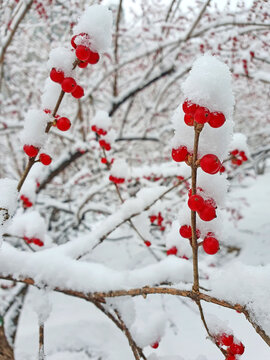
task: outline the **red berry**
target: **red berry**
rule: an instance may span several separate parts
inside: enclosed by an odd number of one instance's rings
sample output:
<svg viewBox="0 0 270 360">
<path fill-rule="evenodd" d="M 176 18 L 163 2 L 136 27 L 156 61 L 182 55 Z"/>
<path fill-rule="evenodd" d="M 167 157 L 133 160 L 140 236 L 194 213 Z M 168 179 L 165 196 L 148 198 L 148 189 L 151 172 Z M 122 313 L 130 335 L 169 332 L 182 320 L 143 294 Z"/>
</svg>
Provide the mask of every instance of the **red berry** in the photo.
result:
<svg viewBox="0 0 270 360">
<path fill-rule="evenodd" d="M 83 61 L 87 61 L 90 55 L 90 51 L 91 52 L 89 48 L 83 45 L 78 45 L 76 49 L 76 55 L 79 60 Z"/>
<path fill-rule="evenodd" d="M 182 225 L 180 228 L 179 232 L 182 237 L 185 238 L 189 239 L 192 238 L 192 231 L 191 226 L 187 225 Z"/>
<path fill-rule="evenodd" d="M 250 51 L 250 54 L 251 58 L 254 58 L 255 54 L 254 51 Z"/>
<path fill-rule="evenodd" d="M 107 159 L 103 157 L 101 159 L 101 163 L 106 164 L 107 164 Z"/>
<path fill-rule="evenodd" d="M 199 211 L 203 208 L 205 203 L 203 198 L 202 197 L 202 196 L 195 194 L 196 195 L 192 195 L 189 197 L 188 204 L 189 208 L 193 211 Z"/>
<path fill-rule="evenodd" d="M 153 348 L 156 349 L 159 347 L 159 342 L 156 342 L 150 346 Z"/>
<path fill-rule="evenodd" d="M 225 333 L 223 333 L 219 338 L 220 343 L 225 346 L 229 346 L 233 343 L 233 339 L 234 339 L 233 335 L 229 335 Z"/>
<path fill-rule="evenodd" d="M 24 207 L 28 208 L 33 206 L 33 203 L 27 199 L 26 201 L 25 199 L 23 206 L 24 204 Z"/>
<path fill-rule="evenodd" d="M 230 347 L 230 352 L 233 354 L 237 354 L 242 355 L 244 352 L 245 348 L 243 344 L 242 343 L 238 344 L 233 343 Z"/>
<path fill-rule="evenodd" d="M 194 119 L 196 123 L 203 124 L 207 122 L 208 122 L 210 112 L 207 108 L 199 106 L 196 111 L 194 115 Z"/>
<path fill-rule="evenodd" d="M 236 360 L 236 357 L 233 355 L 228 355 L 225 360 Z"/>
<path fill-rule="evenodd" d="M 153 223 L 154 223 L 157 218 L 157 216 L 153 215 L 151 215 L 150 218 L 150 222 Z"/>
<path fill-rule="evenodd" d="M 182 107 L 183 110 L 185 114 L 190 114 L 194 115 L 195 112 L 198 107 L 199 106 L 186 99 L 183 104 Z"/>
<path fill-rule="evenodd" d="M 91 127 L 92 131 L 97 132 L 97 128 L 96 125 L 94 125 Z"/>
<path fill-rule="evenodd" d="M 203 209 L 199 212 L 198 213 L 199 217 L 204 221 L 209 221 L 213 220 L 216 216 L 216 212 L 214 207 L 210 205 L 206 204 Z"/>
<path fill-rule="evenodd" d="M 97 135 L 101 135 L 100 136 L 102 135 L 105 136 L 107 133 L 108 132 L 100 128 L 98 128 L 96 132 L 99 134 Z"/>
<path fill-rule="evenodd" d="M 218 128 L 222 126 L 225 122 L 226 119 L 225 118 L 224 114 L 220 112 L 214 112 L 209 114 L 208 122 L 210 126 L 214 128 Z"/>
<path fill-rule="evenodd" d="M 94 52 L 90 50 L 90 53 L 87 61 L 88 61 L 89 64 L 94 64 L 98 63 L 98 62 L 100 58 L 99 54 L 96 52 Z"/>
<path fill-rule="evenodd" d="M 52 81 L 56 82 L 61 84 L 63 82 L 64 78 L 64 72 L 60 70 L 57 70 L 54 68 L 53 67 L 50 73 L 50 77 Z"/>
<path fill-rule="evenodd" d="M 243 161 L 247 161 L 248 159 L 244 151 L 240 151 L 239 155 L 241 156 L 242 160 Z"/>
<path fill-rule="evenodd" d="M 184 118 L 184 122 L 187 124 L 185 125 L 192 126 L 194 125 L 194 115 L 192 114 L 187 113 L 188 114 L 185 114 Z"/>
<path fill-rule="evenodd" d="M 111 149 L 111 145 L 109 143 L 105 143 L 105 146 L 104 147 L 106 151 L 110 151 Z"/>
<path fill-rule="evenodd" d="M 48 165 L 51 163 L 52 159 L 50 156 L 45 153 L 41 153 L 39 156 L 39 159 L 42 164 L 47 166 Z"/>
<path fill-rule="evenodd" d="M 217 156 L 213 154 L 207 154 L 200 159 L 200 165 L 202 170 L 209 174 L 215 174 L 219 171 L 221 167 L 221 163 Z"/>
<path fill-rule="evenodd" d="M 73 97 L 78 99 L 84 96 L 84 90 L 81 86 L 77 85 L 73 91 L 71 92 L 73 93 L 71 93 Z"/>
<path fill-rule="evenodd" d="M 188 154 L 189 154 L 186 146 L 180 146 L 180 147 L 176 149 L 172 149 L 172 157 L 174 161 L 178 162 L 185 161 L 186 158 Z"/>
<path fill-rule="evenodd" d="M 77 35 L 74 35 L 71 40 L 71 43 L 72 47 L 76 49 L 77 47 L 76 43 L 75 42 L 76 37 L 81 36 L 85 38 L 85 39 L 89 39 L 89 35 L 86 33 L 81 33 Z"/>
<path fill-rule="evenodd" d="M 78 65 L 78 67 L 82 68 L 86 68 L 88 64 L 88 62 L 81 61 Z"/>
<path fill-rule="evenodd" d="M 147 240 L 145 241 L 144 242 L 147 247 L 150 247 L 151 246 L 151 242 Z"/>
<path fill-rule="evenodd" d="M 110 181 L 116 183 L 117 179 L 117 178 L 111 175 L 110 174 L 109 179 Z"/>
<path fill-rule="evenodd" d="M 164 219 L 161 214 L 159 211 L 157 219 L 157 223 L 160 227 L 161 226 Z"/>
<path fill-rule="evenodd" d="M 64 79 L 62 83 L 62 90 L 67 93 L 71 93 L 75 88 L 77 86 L 76 82 L 73 78 L 69 77 L 68 77 Z"/>
<path fill-rule="evenodd" d="M 219 249 L 219 243 L 217 239 L 213 237 L 205 237 L 205 239 L 203 241 L 203 248 L 206 253 L 212 255 L 217 253 Z"/>
<path fill-rule="evenodd" d="M 226 168 L 222 165 L 220 169 L 220 173 L 222 173 L 226 171 Z"/>
<path fill-rule="evenodd" d="M 167 253 L 168 257 L 170 255 L 176 255 L 178 250 L 177 249 L 175 246 L 173 247 L 168 250 L 167 249 Z"/>
<path fill-rule="evenodd" d="M 105 148 L 106 144 L 106 141 L 104 139 L 100 139 L 99 142 L 100 146 L 103 148 Z"/>
<path fill-rule="evenodd" d="M 37 238 L 33 238 L 32 241 L 34 244 L 41 247 L 42 246 L 44 246 L 43 240 L 42 242 L 41 240 Z"/>
<path fill-rule="evenodd" d="M 70 128 L 71 124 L 70 120 L 69 119 L 65 117 L 62 117 L 57 119 L 56 124 L 57 128 L 62 131 L 66 131 Z"/>
<path fill-rule="evenodd" d="M 231 150 L 231 155 L 236 156 L 239 152 L 240 151 L 236 149 L 232 151 Z"/>
<path fill-rule="evenodd" d="M 23 149 L 27 156 L 28 155 L 30 157 L 36 157 L 39 151 L 39 148 L 36 147 L 32 145 L 24 145 Z"/>
</svg>

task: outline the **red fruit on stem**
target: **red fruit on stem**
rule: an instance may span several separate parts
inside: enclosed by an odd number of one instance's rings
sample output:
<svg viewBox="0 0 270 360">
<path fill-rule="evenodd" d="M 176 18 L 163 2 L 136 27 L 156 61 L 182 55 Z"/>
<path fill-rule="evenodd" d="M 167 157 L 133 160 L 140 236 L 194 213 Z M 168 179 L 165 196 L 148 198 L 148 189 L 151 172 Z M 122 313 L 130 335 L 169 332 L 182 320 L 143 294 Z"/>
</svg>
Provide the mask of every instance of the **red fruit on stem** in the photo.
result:
<svg viewBox="0 0 270 360">
<path fill-rule="evenodd" d="M 106 151 L 110 151 L 111 149 L 111 145 L 109 143 L 105 143 L 105 146 L 104 147 Z"/>
<path fill-rule="evenodd" d="M 242 355 L 244 352 L 245 348 L 243 344 L 242 343 L 238 344 L 233 343 L 230 347 L 230 349 L 229 349 L 232 354 Z"/>
<path fill-rule="evenodd" d="M 209 174 L 215 174 L 220 170 L 221 166 L 222 166 L 220 161 L 216 155 L 212 154 L 207 154 L 200 159 L 200 163 L 201 169 L 205 172 Z"/>
<path fill-rule="evenodd" d="M 160 227 L 161 226 L 164 219 L 161 214 L 159 211 L 157 219 L 157 223 Z"/>
<path fill-rule="evenodd" d="M 86 46 L 82 45 L 78 45 L 76 49 L 76 56 L 79 60 L 83 61 L 87 61 L 90 55 L 90 49 Z"/>
<path fill-rule="evenodd" d="M 242 165 L 242 160 L 240 159 L 236 159 L 236 165 L 238 166 Z"/>
<path fill-rule="evenodd" d="M 144 242 L 147 247 L 150 247 L 151 246 L 151 242 L 147 240 L 145 241 Z"/>
<path fill-rule="evenodd" d="M 101 159 L 101 163 L 103 164 L 107 164 L 107 159 L 103 157 Z"/>
<path fill-rule="evenodd" d="M 197 239 L 200 238 L 201 234 L 200 230 L 198 229 L 196 229 L 196 235 Z"/>
<path fill-rule="evenodd" d="M 43 240 L 42 242 L 41 240 L 37 238 L 33 238 L 32 241 L 34 244 L 41 247 L 42 246 L 44 246 Z"/>
<path fill-rule="evenodd" d="M 39 159 L 42 164 L 46 166 L 50 164 L 52 160 L 52 159 L 49 155 L 45 153 L 41 153 L 39 156 Z"/>
<path fill-rule="evenodd" d="M 187 225 L 182 225 L 179 230 L 180 235 L 184 238 L 190 239 L 192 236 L 192 231 L 191 226 Z"/>
<path fill-rule="evenodd" d="M 172 255 L 176 255 L 178 250 L 177 249 L 175 246 L 173 247 L 168 250 L 167 251 L 167 256 Z"/>
<path fill-rule="evenodd" d="M 236 149 L 232 151 L 231 150 L 231 155 L 235 156 L 240 152 L 238 151 L 240 150 Z"/>
<path fill-rule="evenodd" d="M 27 200 L 24 201 L 24 207 L 28 208 L 33 206 L 33 203 L 27 199 Z"/>
<path fill-rule="evenodd" d="M 150 222 L 153 223 L 154 223 L 157 218 L 157 216 L 153 215 L 151 215 L 150 218 Z"/>
<path fill-rule="evenodd" d="M 76 37 L 81 36 L 85 38 L 85 39 L 89 39 L 89 35 L 86 33 L 79 33 L 81 34 L 74 35 L 71 40 L 71 44 L 74 49 L 78 48 L 77 47 L 76 43 L 75 42 Z"/>
<path fill-rule="evenodd" d="M 184 118 L 184 122 L 187 124 L 185 125 L 192 126 L 194 125 L 194 115 L 192 114 L 187 113 L 188 114 L 185 114 Z"/>
<path fill-rule="evenodd" d="M 104 139 L 100 139 L 99 142 L 100 146 L 103 148 L 105 148 L 106 144 L 106 141 Z"/>
<path fill-rule="evenodd" d="M 233 355 L 228 355 L 225 360 L 236 360 L 236 357 Z"/>
<path fill-rule="evenodd" d="M 91 127 L 92 131 L 97 132 L 97 128 L 96 125 L 94 125 Z"/>
<path fill-rule="evenodd" d="M 217 239 L 213 237 L 205 237 L 205 239 L 203 241 L 203 247 L 204 251 L 208 254 L 213 255 L 217 253 L 219 249 L 219 243 Z"/>
<path fill-rule="evenodd" d="M 220 112 L 213 112 L 209 114 L 209 117 L 208 122 L 210 126 L 214 128 L 218 128 L 222 126 L 225 122 L 226 120 L 224 114 Z"/>
<path fill-rule="evenodd" d="M 108 132 L 100 128 L 98 128 L 97 131 L 98 135 L 103 136 L 105 136 L 107 133 Z"/>
<path fill-rule="evenodd" d="M 173 147 L 172 152 L 172 159 L 177 162 L 185 161 L 186 158 L 188 154 L 189 154 L 186 146 L 180 146 L 179 148 L 175 149 Z"/>
<path fill-rule="evenodd" d="M 223 333 L 219 338 L 220 343 L 225 346 L 229 346 L 233 343 L 233 339 L 234 339 L 233 335 L 229 335 L 225 333 Z"/>
<path fill-rule="evenodd" d="M 96 52 L 94 52 L 90 50 L 90 52 L 87 62 L 88 60 L 88 63 L 93 65 L 94 64 L 98 63 L 98 62 L 100 58 L 99 54 Z"/>
<path fill-rule="evenodd" d="M 203 197 L 199 195 L 195 194 L 196 195 L 192 195 L 189 197 L 188 204 L 189 208 L 193 211 L 199 211 L 203 208 L 205 203 Z"/>
<path fill-rule="evenodd" d="M 199 212 L 198 213 L 199 217 L 204 221 L 209 221 L 213 220 L 216 216 L 216 212 L 214 207 L 206 204 L 203 209 Z"/>
<path fill-rule="evenodd" d="M 210 112 L 207 108 L 199 106 L 196 111 L 194 115 L 194 119 L 196 123 L 200 124 L 204 124 L 204 123 L 208 122 Z"/>
<path fill-rule="evenodd" d="M 220 169 L 220 173 L 222 173 L 226 171 L 226 168 L 222 165 Z"/>
<path fill-rule="evenodd" d="M 73 97 L 78 99 L 84 96 L 84 90 L 81 86 L 77 85 L 73 91 L 71 92 L 73 93 L 71 93 Z"/>
<path fill-rule="evenodd" d="M 155 343 L 150 346 L 154 349 L 157 349 L 159 346 L 159 342 L 155 342 Z"/>
<path fill-rule="evenodd" d="M 56 124 L 57 128 L 62 131 L 66 131 L 70 129 L 71 123 L 69 119 L 65 117 L 62 117 L 57 119 Z"/>
<path fill-rule="evenodd" d="M 36 157 L 39 151 L 39 148 L 36 147 L 32 145 L 24 145 L 23 149 L 27 156 L 28 155 L 30 157 Z"/>
<path fill-rule="evenodd" d="M 82 68 L 86 68 L 88 64 L 88 62 L 81 61 L 78 65 L 78 67 Z"/>
<path fill-rule="evenodd" d="M 198 107 L 198 105 L 193 103 L 190 101 L 186 99 L 183 104 L 182 107 L 183 110 L 185 114 L 190 114 L 194 115 L 195 112 Z"/>
<path fill-rule="evenodd" d="M 60 70 L 57 70 L 54 68 L 53 67 L 50 73 L 50 76 L 51 80 L 57 83 L 61 84 L 63 82 L 64 78 L 64 72 Z"/>
<path fill-rule="evenodd" d="M 68 77 L 64 79 L 61 85 L 62 85 L 62 90 L 67 93 L 71 93 L 75 88 L 77 86 L 76 82 L 73 78 L 69 77 Z"/>
</svg>

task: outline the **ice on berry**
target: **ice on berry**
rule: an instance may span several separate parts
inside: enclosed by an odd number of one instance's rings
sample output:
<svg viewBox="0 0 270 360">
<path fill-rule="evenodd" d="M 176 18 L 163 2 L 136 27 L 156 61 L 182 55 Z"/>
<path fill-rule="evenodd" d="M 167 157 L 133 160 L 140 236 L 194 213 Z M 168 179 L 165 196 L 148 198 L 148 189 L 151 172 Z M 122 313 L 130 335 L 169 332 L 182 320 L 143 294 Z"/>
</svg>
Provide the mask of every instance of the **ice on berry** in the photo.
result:
<svg viewBox="0 0 270 360">
<path fill-rule="evenodd" d="M 111 45 L 112 33 L 112 26 L 113 22 L 112 15 L 111 11 L 105 6 L 96 4 L 89 7 L 85 10 L 83 14 L 80 18 L 77 25 L 74 28 L 73 35 L 78 35 L 81 33 L 87 33 L 90 37 L 90 47 L 92 51 L 96 51 L 102 53 L 108 51 Z"/>
</svg>

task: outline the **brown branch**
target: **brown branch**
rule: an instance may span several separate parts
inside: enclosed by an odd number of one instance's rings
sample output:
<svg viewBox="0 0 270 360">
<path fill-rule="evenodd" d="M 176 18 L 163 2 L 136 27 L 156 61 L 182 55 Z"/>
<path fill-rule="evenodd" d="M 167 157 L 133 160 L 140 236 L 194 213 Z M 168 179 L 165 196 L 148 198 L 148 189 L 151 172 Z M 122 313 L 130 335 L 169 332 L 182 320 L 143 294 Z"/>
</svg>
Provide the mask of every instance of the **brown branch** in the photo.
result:
<svg viewBox="0 0 270 360">
<path fill-rule="evenodd" d="M 123 0 L 120 0 L 119 3 L 117 14 L 116 23 L 115 40 L 114 45 L 114 61 L 115 65 L 118 65 L 119 60 L 118 57 L 118 46 L 119 32 L 119 28 L 122 10 L 122 4 Z M 118 94 L 118 75 L 117 68 L 114 73 L 113 91 L 113 95 L 115 98 Z"/>
<path fill-rule="evenodd" d="M 197 26 L 201 19 L 207 7 L 210 3 L 211 0 L 207 0 L 203 7 L 202 8 L 199 14 L 189 31 L 187 35 L 186 36 L 185 40 L 188 40 L 191 36 L 193 32 Z"/>
<path fill-rule="evenodd" d="M 42 322 L 39 326 L 39 360 L 43 360 L 45 359 L 44 344 L 44 325 Z"/>
</svg>

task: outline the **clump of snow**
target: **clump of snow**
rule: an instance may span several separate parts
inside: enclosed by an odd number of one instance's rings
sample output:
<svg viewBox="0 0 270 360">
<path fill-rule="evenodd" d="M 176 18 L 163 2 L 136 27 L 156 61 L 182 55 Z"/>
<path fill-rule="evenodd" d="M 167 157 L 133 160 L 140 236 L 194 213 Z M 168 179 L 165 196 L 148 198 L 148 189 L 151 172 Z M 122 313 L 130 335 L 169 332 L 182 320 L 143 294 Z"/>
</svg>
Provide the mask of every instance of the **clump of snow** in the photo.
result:
<svg viewBox="0 0 270 360">
<path fill-rule="evenodd" d="M 75 52 L 70 50 L 69 48 L 62 47 L 58 47 L 52 50 L 51 51 L 49 56 L 48 65 L 49 69 L 55 68 L 57 70 L 61 70 L 65 73 L 65 77 L 71 76 L 73 67 L 73 64 L 76 59 Z"/>
<path fill-rule="evenodd" d="M 44 242 L 45 237 L 46 233 L 46 225 L 44 220 L 41 216 L 37 211 L 29 211 L 22 214 L 16 215 L 13 219 L 12 223 L 9 227 L 9 232 L 13 235 L 21 237 L 25 236 L 29 238 L 38 238 Z"/>
<path fill-rule="evenodd" d="M 114 129 L 110 129 L 106 135 L 104 136 L 103 137 L 103 138 L 106 142 L 110 144 L 114 143 L 115 140 L 117 136 L 116 131 Z"/>
<path fill-rule="evenodd" d="M 234 133 L 233 136 L 233 138 L 230 144 L 230 151 L 236 150 L 236 149 L 240 151 L 244 151 L 247 156 L 249 155 L 249 151 L 247 143 L 247 136 L 242 133 Z"/>
<path fill-rule="evenodd" d="M 108 114 L 108 112 L 102 110 L 98 110 L 91 123 L 96 126 L 100 129 L 102 129 L 106 131 L 108 131 L 111 125 L 111 118 Z"/>
<path fill-rule="evenodd" d="M 222 320 L 218 317 L 216 315 L 207 313 L 206 317 L 207 325 L 212 335 L 219 335 L 223 333 L 229 335 L 233 334 L 232 330 L 230 329 L 228 325 L 228 321 L 224 321 Z"/>
<path fill-rule="evenodd" d="M 73 34 L 77 35 L 81 33 L 87 33 L 90 37 L 91 46 L 91 50 L 103 53 L 109 49 L 111 45 L 112 33 L 112 26 L 113 22 L 112 15 L 111 11 L 105 6 L 101 5 L 92 5 L 85 10 L 83 14 L 80 18 L 77 25 L 74 28 Z"/>
<path fill-rule="evenodd" d="M 125 179 L 129 177 L 129 169 L 127 164 L 125 160 L 123 159 L 117 159 L 113 162 L 111 170 L 111 175 L 117 178 L 123 178 Z"/>
<path fill-rule="evenodd" d="M 194 63 L 188 77 L 182 85 L 182 89 L 185 96 L 194 103 L 208 108 L 211 112 L 218 111 L 223 113 L 227 120 L 232 116 L 234 104 L 234 97 L 232 92 L 231 77 L 231 73 L 228 66 L 217 58 L 206 53 L 204 56 L 200 56 Z"/>
<path fill-rule="evenodd" d="M 197 186 L 203 189 L 203 192 L 198 193 L 205 199 L 210 198 L 214 199 L 214 200 L 219 208 L 224 207 L 225 203 L 226 196 L 228 188 L 228 182 L 225 175 L 221 174 L 217 174 L 214 178 L 214 187 L 213 184 L 213 175 L 210 175 L 201 170 L 201 168 L 198 168 L 197 179 Z"/>
<path fill-rule="evenodd" d="M 33 204 L 36 198 L 36 180 L 33 178 L 35 177 L 29 176 L 25 181 L 20 191 L 20 195 L 23 195 L 26 196 Z"/>
<path fill-rule="evenodd" d="M 61 87 L 59 87 L 59 84 L 54 82 L 49 78 L 46 79 L 44 90 L 41 98 L 41 99 L 43 110 L 46 109 L 53 110 L 56 104 L 56 103 L 61 91 Z"/>
<path fill-rule="evenodd" d="M 50 301 L 48 292 L 46 290 L 40 289 L 33 289 L 31 294 L 32 296 L 32 302 L 33 310 L 37 313 L 39 324 L 39 325 L 43 325 L 47 320 L 49 317 L 52 310 L 52 305 Z"/>
<path fill-rule="evenodd" d="M 25 117 L 24 128 L 21 134 L 21 140 L 24 145 L 31 145 L 35 146 L 39 148 L 43 146 L 45 143 L 47 136 L 45 132 L 46 126 L 50 119 L 48 115 L 44 111 L 40 110 L 33 110 L 28 111 Z"/>
<path fill-rule="evenodd" d="M 14 212 L 16 207 L 18 194 L 17 189 L 17 181 L 6 178 L 2 178 L 4 179 L 0 179 L 0 246 L 2 242 L 2 234 L 3 234 L 10 219 Z"/>
<path fill-rule="evenodd" d="M 129 329 L 130 329 L 135 320 L 135 315 L 136 317 L 134 302 L 132 298 L 124 297 L 115 297 L 117 298 L 106 299 L 106 303 L 109 304 L 120 313 L 121 318 L 127 327 Z"/>
</svg>

